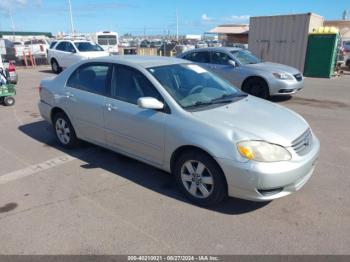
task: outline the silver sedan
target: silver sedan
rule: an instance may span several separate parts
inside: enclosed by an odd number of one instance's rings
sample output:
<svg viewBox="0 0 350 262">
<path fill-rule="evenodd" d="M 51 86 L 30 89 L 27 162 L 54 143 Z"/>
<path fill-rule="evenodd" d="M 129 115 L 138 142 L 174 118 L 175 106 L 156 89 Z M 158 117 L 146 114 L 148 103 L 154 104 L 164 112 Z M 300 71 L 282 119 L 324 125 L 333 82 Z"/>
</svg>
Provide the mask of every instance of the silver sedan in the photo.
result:
<svg viewBox="0 0 350 262">
<path fill-rule="evenodd" d="M 244 91 L 255 96 L 266 99 L 272 96 L 291 95 L 302 89 L 304 85 L 304 80 L 301 72 L 292 67 L 280 64 L 268 62 L 264 62 L 259 59 L 246 50 L 238 48 L 220 47 L 215 48 L 205 48 L 193 50 L 180 54 L 179 57 L 197 63 L 203 67 L 219 75 L 230 82 L 235 86 L 239 87 Z"/>
<path fill-rule="evenodd" d="M 181 191 L 192 201 L 200 205 L 213 205 L 223 200 L 227 195 L 257 201 L 268 201 L 287 195 L 300 189 L 310 178 L 314 170 L 320 147 L 319 141 L 305 120 L 299 115 L 285 108 L 246 94 L 202 67 L 187 61 L 176 58 L 125 56 L 94 59 L 81 62 L 70 67 L 55 78 L 41 80 L 39 109 L 43 118 L 52 123 L 59 142 L 64 146 L 70 148 L 78 145 L 79 140 L 84 140 L 142 161 L 173 174 Z"/>
</svg>

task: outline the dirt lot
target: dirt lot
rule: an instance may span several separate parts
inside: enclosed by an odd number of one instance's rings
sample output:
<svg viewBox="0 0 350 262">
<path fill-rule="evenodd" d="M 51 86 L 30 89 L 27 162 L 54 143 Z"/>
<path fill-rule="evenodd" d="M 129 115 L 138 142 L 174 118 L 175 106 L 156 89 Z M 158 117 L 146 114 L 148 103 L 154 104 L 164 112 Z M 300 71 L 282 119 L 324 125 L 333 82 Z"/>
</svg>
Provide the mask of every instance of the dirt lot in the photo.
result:
<svg viewBox="0 0 350 262">
<path fill-rule="evenodd" d="M 92 145 L 87 145 L 72 151 L 65 151 L 57 143 L 50 126 L 39 117 L 37 106 L 39 80 L 51 74 L 47 67 L 39 67 L 34 70 L 18 69 L 20 80 L 18 87 L 17 102 L 14 107 L 0 107 L 0 254 L 200 254 L 350 254 L 350 75 L 334 79 L 306 79 L 305 90 L 291 98 L 274 100 L 274 102 L 297 111 L 308 121 L 321 142 L 321 155 L 314 175 L 300 192 L 269 203 L 255 203 L 231 198 L 221 205 L 210 209 L 201 208 L 188 203 L 176 189 L 172 177 L 168 174 L 136 161 Z"/>
</svg>

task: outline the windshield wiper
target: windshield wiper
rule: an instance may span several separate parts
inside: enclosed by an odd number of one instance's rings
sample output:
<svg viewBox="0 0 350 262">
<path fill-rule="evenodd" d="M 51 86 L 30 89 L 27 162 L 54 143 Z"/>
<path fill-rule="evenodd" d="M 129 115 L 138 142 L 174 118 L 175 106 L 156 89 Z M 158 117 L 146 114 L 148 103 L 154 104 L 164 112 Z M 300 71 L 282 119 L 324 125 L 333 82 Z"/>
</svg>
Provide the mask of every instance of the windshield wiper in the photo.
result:
<svg viewBox="0 0 350 262">
<path fill-rule="evenodd" d="M 210 101 L 215 103 L 220 102 L 218 103 L 232 102 L 235 98 L 240 97 L 245 97 L 248 95 L 245 93 L 239 93 L 235 94 L 224 94 L 221 96 Z"/>
<path fill-rule="evenodd" d="M 198 101 L 191 105 L 186 106 L 183 108 L 190 108 L 200 106 L 206 106 L 216 104 L 226 103 L 230 103 L 234 101 L 236 99 L 234 98 L 245 97 L 249 95 L 245 93 L 239 93 L 237 94 L 225 94 L 217 98 L 213 99 L 209 101 Z"/>
</svg>

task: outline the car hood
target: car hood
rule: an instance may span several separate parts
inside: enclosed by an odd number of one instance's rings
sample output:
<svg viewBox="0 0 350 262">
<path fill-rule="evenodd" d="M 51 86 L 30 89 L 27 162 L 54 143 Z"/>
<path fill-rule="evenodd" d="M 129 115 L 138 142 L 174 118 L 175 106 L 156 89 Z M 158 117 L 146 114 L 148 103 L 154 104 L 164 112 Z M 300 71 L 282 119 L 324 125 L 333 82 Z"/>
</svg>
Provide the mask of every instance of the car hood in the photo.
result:
<svg viewBox="0 0 350 262">
<path fill-rule="evenodd" d="M 227 105 L 207 110 L 193 112 L 193 114 L 198 120 L 206 123 L 210 123 L 214 128 L 224 129 L 232 135 L 234 140 L 241 140 L 252 139 L 263 140 L 272 143 L 281 145 L 286 147 L 291 146 L 292 142 L 306 131 L 309 127 L 306 121 L 298 114 L 286 108 L 264 100 L 250 96 L 246 98 Z"/>
<path fill-rule="evenodd" d="M 109 56 L 109 53 L 105 51 L 93 51 L 89 52 L 80 52 L 79 54 L 84 57 L 92 58 L 96 58 L 100 57 Z"/>
<path fill-rule="evenodd" d="M 244 67 L 252 68 L 264 71 L 272 72 L 272 71 L 280 73 L 285 72 L 294 75 L 300 73 L 298 69 L 285 65 L 276 63 L 268 62 L 263 62 L 261 63 L 244 65 Z"/>
</svg>

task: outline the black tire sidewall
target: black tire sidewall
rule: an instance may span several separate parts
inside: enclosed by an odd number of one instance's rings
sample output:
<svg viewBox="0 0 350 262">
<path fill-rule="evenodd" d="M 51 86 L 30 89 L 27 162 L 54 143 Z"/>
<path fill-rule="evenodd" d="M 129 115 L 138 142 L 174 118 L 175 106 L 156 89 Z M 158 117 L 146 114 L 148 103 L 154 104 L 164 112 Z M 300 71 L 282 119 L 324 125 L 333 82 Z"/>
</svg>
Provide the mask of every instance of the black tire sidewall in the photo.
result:
<svg viewBox="0 0 350 262">
<path fill-rule="evenodd" d="M 56 137 L 59 143 L 66 148 L 70 148 L 69 149 L 77 147 L 79 143 L 79 141 L 76 135 L 74 128 L 71 123 L 68 117 L 63 113 L 58 113 L 54 116 L 53 121 L 53 126 Z M 57 133 L 56 128 L 56 123 L 58 119 L 62 119 L 65 120 L 70 130 L 70 140 L 68 144 L 63 144 L 60 140 Z"/>
<path fill-rule="evenodd" d="M 270 97 L 269 90 L 268 86 L 264 80 L 256 78 L 256 79 L 247 80 L 249 81 L 245 84 L 244 91 L 252 95 L 263 99 L 267 99 Z M 260 88 L 263 92 L 263 94 L 259 96 L 257 96 L 254 94 L 252 92 L 253 85 L 259 86 L 259 90 Z"/>
<path fill-rule="evenodd" d="M 51 66 L 53 73 L 58 74 L 60 73 L 60 68 L 58 62 L 57 63 L 56 59 L 52 59 L 51 64 Z M 53 64 L 57 64 L 56 65 L 57 70 L 54 70 L 54 68 Z"/>
<path fill-rule="evenodd" d="M 221 202 L 226 198 L 227 194 L 227 184 L 223 173 L 221 169 L 214 159 L 213 159 L 208 155 L 202 152 L 198 151 L 191 152 L 187 152 L 180 156 L 175 165 L 174 172 L 173 172 L 175 176 L 176 182 L 181 192 L 191 201 L 201 206 L 208 206 L 215 205 Z M 197 198 L 192 195 L 188 192 L 183 184 L 181 177 L 181 168 L 184 163 L 189 160 L 196 160 L 201 162 L 208 168 L 212 175 L 214 180 L 214 187 L 213 191 L 209 197 L 205 198 Z"/>
</svg>

